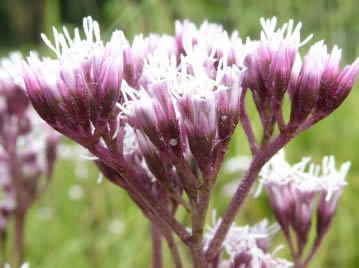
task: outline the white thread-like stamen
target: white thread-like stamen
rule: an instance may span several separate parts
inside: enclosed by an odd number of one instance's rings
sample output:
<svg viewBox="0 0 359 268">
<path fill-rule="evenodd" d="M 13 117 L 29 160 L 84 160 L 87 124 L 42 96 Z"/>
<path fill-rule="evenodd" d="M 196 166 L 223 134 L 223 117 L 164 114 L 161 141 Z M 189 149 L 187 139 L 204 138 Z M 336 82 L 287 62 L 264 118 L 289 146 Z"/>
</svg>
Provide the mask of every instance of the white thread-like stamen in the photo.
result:
<svg viewBox="0 0 359 268">
<path fill-rule="evenodd" d="M 104 177 L 102 173 L 100 172 L 98 177 L 97 180 L 97 184 L 101 184 L 103 181 L 103 177 Z"/>
<path fill-rule="evenodd" d="M 84 155 L 80 155 L 80 159 L 81 158 L 85 160 L 98 160 L 99 158 L 95 156 Z"/>
</svg>

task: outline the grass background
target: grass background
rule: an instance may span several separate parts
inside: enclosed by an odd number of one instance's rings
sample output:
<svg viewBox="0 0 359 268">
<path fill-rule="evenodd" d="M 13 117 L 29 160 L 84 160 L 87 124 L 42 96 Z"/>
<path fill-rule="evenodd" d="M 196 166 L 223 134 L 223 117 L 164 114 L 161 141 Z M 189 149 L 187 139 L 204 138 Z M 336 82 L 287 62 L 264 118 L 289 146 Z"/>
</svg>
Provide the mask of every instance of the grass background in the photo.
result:
<svg viewBox="0 0 359 268">
<path fill-rule="evenodd" d="M 314 41 L 325 39 L 330 48 L 336 43 L 344 49 L 344 63 L 352 62 L 359 54 L 359 11 L 356 0 L 279 1 L 197 0 L 139 0 L 135 1 L 105 0 L 0 0 L 0 54 L 5 55 L 12 50 L 18 49 L 27 53 L 31 49 L 39 50 L 46 54 L 50 51 L 44 47 L 39 39 L 40 32 L 49 33 L 52 25 L 81 26 L 83 16 L 90 15 L 99 20 L 104 38 L 108 38 L 115 28 L 123 29 L 130 38 L 136 33 L 161 32 L 172 33 L 175 19 L 189 18 L 198 24 L 204 20 L 223 24 L 227 30 L 239 29 L 242 38 L 248 35 L 254 38 L 259 36 L 259 18 L 277 16 L 282 24 L 290 18 L 303 22 L 303 37 L 314 32 Z M 149 267 L 151 254 L 150 231 L 149 226 L 139 211 L 130 201 L 124 192 L 105 181 L 99 185 L 95 182 L 99 172 L 88 162 L 88 175 L 81 179 L 74 173 L 84 165 L 74 160 L 60 160 L 56 167 L 55 179 L 49 190 L 30 212 L 26 228 L 26 259 L 31 263 L 31 267 L 51 268 L 64 267 Z M 290 160 L 297 161 L 304 155 L 309 155 L 319 162 L 324 155 L 335 154 L 338 164 L 348 160 L 352 160 L 352 167 L 348 177 L 349 185 L 345 190 L 337 215 L 327 239 L 310 267 L 359 267 L 359 213 L 357 209 L 359 202 L 359 153 L 359 121 L 359 82 L 345 103 L 330 117 L 298 137 L 287 146 L 287 153 Z M 272 218 L 267 198 L 263 195 L 257 200 L 248 200 L 238 219 L 241 224 L 254 223 L 265 217 Z M 225 183 L 235 178 L 222 173 L 211 204 L 221 214 L 230 200 L 223 195 L 222 188 Z M 232 143 L 229 155 L 248 154 L 248 147 L 240 127 Z M 249 115 L 258 122 L 253 106 Z M 171 262 L 166 259 L 167 267 L 171 267 Z M 288 252 L 284 250 L 281 255 L 286 256 Z M 6 251 L 11 255 L 11 246 Z M 71 193 L 79 199 L 71 198 Z M 183 256 L 188 253 L 182 250 Z"/>
</svg>

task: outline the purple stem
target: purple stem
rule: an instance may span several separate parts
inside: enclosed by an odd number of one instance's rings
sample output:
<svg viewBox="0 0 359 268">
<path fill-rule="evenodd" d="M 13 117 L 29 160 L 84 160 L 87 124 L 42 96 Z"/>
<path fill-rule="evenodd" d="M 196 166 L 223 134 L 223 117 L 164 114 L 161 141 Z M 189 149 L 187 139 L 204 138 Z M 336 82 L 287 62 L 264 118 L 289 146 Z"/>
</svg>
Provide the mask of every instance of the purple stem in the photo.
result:
<svg viewBox="0 0 359 268">
<path fill-rule="evenodd" d="M 212 190 L 216 180 L 219 171 L 224 159 L 225 154 L 227 151 L 228 141 L 224 141 L 216 145 L 218 146 L 217 150 L 216 148 L 217 154 L 216 160 L 212 169 L 209 174 L 203 174 L 203 186 L 199 189 L 199 193 L 198 202 L 195 202 L 195 207 L 194 211 L 192 215 L 192 228 L 194 244 L 191 251 L 194 264 L 195 267 L 202 268 L 207 267 L 207 264 L 203 250 L 203 235 L 205 222 L 207 213 Z"/>
<path fill-rule="evenodd" d="M 192 210 L 191 205 L 184 200 L 181 193 L 178 193 L 175 188 L 169 181 L 170 180 L 164 179 L 166 180 L 158 180 L 159 184 L 166 190 L 172 199 L 173 199 L 181 205 L 189 212 Z"/>
<path fill-rule="evenodd" d="M 154 214 L 152 208 L 148 207 L 147 203 L 143 201 L 143 199 L 139 197 L 137 192 L 133 192 L 124 181 L 122 177 L 114 170 L 107 169 L 105 164 L 100 161 L 96 161 L 97 166 L 98 166 L 102 173 L 104 173 L 106 177 L 111 182 L 121 187 L 126 190 L 130 197 L 141 210 L 146 217 L 153 223 L 151 224 L 156 224 L 157 228 L 158 228 L 165 238 L 172 257 L 174 263 L 176 268 L 183 268 L 181 259 L 176 243 L 172 234 L 171 230 L 163 220 L 159 218 Z"/>
<path fill-rule="evenodd" d="M 292 239 L 288 230 L 287 231 L 283 231 L 284 235 L 286 239 L 287 240 L 291 255 L 295 262 L 295 267 L 297 268 L 301 268 L 301 263 L 299 255 L 296 253 Z"/>
<path fill-rule="evenodd" d="M 199 180 L 195 175 L 188 164 L 183 158 L 176 163 L 175 164 L 177 171 L 181 174 L 183 178 L 182 182 L 185 190 L 189 198 L 191 203 L 192 203 L 192 201 L 197 199 L 197 193 L 198 195 L 197 189 L 198 189 L 200 185 L 200 181 Z"/>
<path fill-rule="evenodd" d="M 16 254 L 15 252 L 16 258 L 16 267 L 20 267 L 24 260 L 24 244 L 25 237 L 24 239 L 25 219 L 26 211 L 17 210 L 15 213 L 14 217 L 15 223 L 15 242 Z"/>
<path fill-rule="evenodd" d="M 326 234 L 321 234 L 323 235 L 318 236 L 315 241 L 313 246 L 309 254 L 303 263 L 303 265 L 299 268 L 306 268 L 308 266 L 312 259 L 315 255 L 320 247 L 321 244 L 325 235 Z"/>
<path fill-rule="evenodd" d="M 270 111 L 266 111 L 267 115 L 265 117 L 263 128 L 263 135 L 261 144 L 261 148 L 263 148 L 267 146 L 267 145 L 270 141 L 272 137 L 275 125 L 275 117 Z"/>
<path fill-rule="evenodd" d="M 163 267 L 162 248 L 162 242 L 161 233 L 157 227 L 153 222 L 152 225 L 152 268 L 161 268 Z"/>
<path fill-rule="evenodd" d="M 277 121 L 280 132 L 285 132 L 286 130 L 286 124 L 284 120 L 283 115 L 281 108 L 280 106 L 274 113 L 276 121 Z"/>
<path fill-rule="evenodd" d="M 191 247 L 191 252 L 193 264 L 193 268 L 205 268 L 206 266 L 206 262 L 201 245 L 203 244 L 201 243 L 195 243 L 193 247 Z"/>
<path fill-rule="evenodd" d="M 199 199 L 195 206 L 195 208 L 192 214 L 192 237 L 194 242 L 193 246 L 191 250 L 194 264 L 194 267 L 199 268 L 204 268 L 206 264 L 205 258 L 203 250 L 203 235 L 206 216 L 208 210 L 209 202 L 211 194 L 211 189 L 203 189 L 199 194 Z"/>
<path fill-rule="evenodd" d="M 255 154 L 251 164 L 248 170 L 237 189 L 235 194 L 231 201 L 227 210 L 224 215 L 223 219 L 213 238 L 210 243 L 209 247 L 206 253 L 207 261 L 212 261 L 218 253 L 220 248 L 233 221 L 249 192 L 260 170 L 265 163 L 278 151 L 286 144 L 288 143 L 292 136 L 282 133 L 272 142 L 267 146 L 266 146 L 261 149 Z"/>
<path fill-rule="evenodd" d="M 169 214 L 169 212 L 156 198 L 141 182 L 135 183 L 132 181 L 136 180 L 136 176 L 124 176 L 125 180 L 132 190 L 137 192 L 137 194 L 146 204 L 154 213 L 158 217 L 167 223 L 170 228 L 182 239 L 185 244 L 191 244 L 191 239 L 190 235 L 183 226 L 173 216 Z"/>
<path fill-rule="evenodd" d="M 316 123 L 325 118 L 325 115 L 315 114 L 309 118 L 298 128 L 296 132 L 298 133 L 302 132 L 312 126 Z"/>
<path fill-rule="evenodd" d="M 281 133 L 286 131 L 286 124 L 283 115 L 282 111 L 282 107 L 284 95 L 285 94 L 278 96 L 273 96 L 272 101 L 272 105 L 274 113 L 274 116 L 278 125 L 279 129 Z"/>
<path fill-rule="evenodd" d="M 6 246 L 7 234 L 7 230 L 5 229 L 0 231 L 0 255 L 0 267 L 4 267 L 6 259 L 5 252 L 6 254 Z"/>
<path fill-rule="evenodd" d="M 181 259 L 176 243 L 172 234 L 172 232 L 164 222 L 155 215 L 153 214 L 151 210 L 136 194 L 129 191 L 128 192 L 130 196 L 148 219 L 152 222 L 152 225 L 156 225 L 156 226 L 161 233 L 165 238 L 170 252 L 172 257 L 172 261 L 174 262 L 175 268 L 183 268 L 182 262 Z"/>
<path fill-rule="evenodd" d="M 132 192 L 136 193 L 136 196 L 142 200 L 146 205 L 156 216 L 167 224 L 181 239 L 186 245 L 191 245 L 192 243 L 190 234 L 187 231 L 182 224 L 181 224 L 169 213 L 168 209 L 164 207 L 162 203 L 149 191 L 137 175 L 132 170 L 127 167 L 121 166 L 118 165 L 118 159 L 114 158 L 110 155 L 109 155 L 105 149 L 99 146 L 97 146 L 90 148 L 91 152 L 98 157 L 106 164 L 115 170 L 119 172 Z"/>
<path fill-rule="evenodd" d="M 193 208 L 191 216 L 192 226 L 192 235 L 193 243 L 194 244 L 190 245 L 193 263 L 194 267 L 199 268 L 203 268 L 207 265 L 203 249 L 203 235 L 205 222 L 212 190 L 215 182 L 225 154 L 227 150 L 227 141 L 218 143 L 216 150 L 217 154 L 216 160 L 212 169 L 208 174 L 202 173 L 203 180 L 201 185 L 197 192 L 196 189 L 196 195 L 191 197 L 191 203 Z M 186 175 L 193 176 L 193 172 L 186 166 L 177 166 L 178 169 L 186 180 Z M 199 180 L 196 178 L 197 182 Z"/>
<path fill-rule="evenodd" d="M 165 238 L 170 252 L 172 257 L 172 261 L 173 261 L 176 268 L 183 268 L 182 262 L 181 259 L 176 243 L 172 234 L 172 232 L 164 222 L 159 219 L 158 219 L 157 215 L 154 215 L 145 203 L 142 202 L 138 196 L 136 196 L 136 193 L 128 192 L 130 196 L 139 207 L 147 218 L 151 221 L 154 226 L 154 223 Z"/>
<path fill-rule="evenodd" d="M 172 260 L 175 266 L 175 268 L 183 268 L 182 262 L 181 259 L 176 243 L 172 234 L 170 231 L 171 230 L 162 230 L 161 228 L 161 231 L 166 239 L 167 243 L 169 249 L 171 254 Z"/>
<path fill-rule="evenodd" d="M 7 151 L 9 158 L 10 171 L 13 185 L 15 189 L 17 206 L 14 214 L 15 230 L 15 254 L 16 265 L 20 266 L 24 259 L 24 239 L 25 217 L 27 210 L 30 206 L 32 201 L 25 188 L 23 182 L 23 177 L 20 171 L 18 157 L 16 152 L 16 148 L 17 134 L 12 135 L 14 136 L 9 136 L 7 140 Z"/>
</svg>

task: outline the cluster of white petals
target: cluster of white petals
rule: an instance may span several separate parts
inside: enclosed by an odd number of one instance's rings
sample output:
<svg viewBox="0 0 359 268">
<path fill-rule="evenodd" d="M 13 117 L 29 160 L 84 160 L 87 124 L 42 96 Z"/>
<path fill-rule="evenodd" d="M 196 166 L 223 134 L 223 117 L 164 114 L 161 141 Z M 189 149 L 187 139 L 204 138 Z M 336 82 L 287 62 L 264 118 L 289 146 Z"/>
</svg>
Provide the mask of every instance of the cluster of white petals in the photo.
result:
<svg viewBox="0 0 359 268">
<path fill-rule="evenodd" d="M 250 261 L 247 267 L 255 268 L 256 267 L 264 267 L 283 268 L 290 267 L 293 265 L 286 260 L 275 257 L 276 252 L 282 247 L 280 246 L 275 249 L 272 254 L 267 252 L 270 241 L 274 234 L 280 230 L 279 225 L 275 223 L 270 226 L 267 219 L 265 219 L 252 226 L 248 225 L 243 226 L 239 226 L 233 223 L 229 230 L 223 243 L 224 252 L 229 256 L 229 262 L 233 262 L 235 258 L 241 254 L 246 254 L 251 257 Z M 204 236 L 205 243 L 204 248 L 207 249 L 209 243 L 214 236 L 222 220 L 219 217 L 217 220 L 215 210 L 212 215 L 213 226 L 207 228 L 207 231 Z M 266 248 L 262 248 L 264 244 Z M 266 265 L 268 266 L 261 266 Z"/>
<path fill-rule="evenodd" d="M 275 184 L 282 185 L 292 183 L 294 187 L 304 192 L 326 192 L 326 201 L 330 200 L 334 192 L 340 192 L 343 187 L 347 185 L 346 177 L 350 167 L 350 163 L 349 161 L 342 164 L 339 170 L 336 169 L 334 156 L 325 156 L 322 161 L 322 165 L 318 165 L 311 163 L 311 159 L 309 157 L 305 157 L 299 162 L 291 166 L 285 159 L 285 154 L 283 149 L 274 156 L 263 167 L 259 175 L 260 176 L 259 185 L 257 190 L 255 196 L 259 195 L 264 184 L 265 185 Z"/>
<path fill-rule="evenodd" d="M 22 268 L 29 268 L 30 267 L 29 263 L 24 263 L 19 267 Z M 10 264 L 6 263 L 4 266 L 4 268 L 11 268 Z"/>
</svg>

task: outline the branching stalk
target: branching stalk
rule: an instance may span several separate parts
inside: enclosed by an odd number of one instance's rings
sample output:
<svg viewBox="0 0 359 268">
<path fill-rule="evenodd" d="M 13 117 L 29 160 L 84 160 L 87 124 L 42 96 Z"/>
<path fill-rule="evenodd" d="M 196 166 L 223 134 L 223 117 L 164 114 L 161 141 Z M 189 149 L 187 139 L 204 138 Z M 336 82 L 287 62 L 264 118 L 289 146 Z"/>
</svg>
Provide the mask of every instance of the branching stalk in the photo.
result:
<svg viewBox="0 0 359 268">
<path fill-rule="evenodd" d="M 155 224 L 152 223 L 152 267 L 155 268 L 162 268 L 163 266 L 162 246 L 162 235 L 161 233 Z"/>
<path fill-rule="evenodd" d="M 265 163 L 279 150 L 290 140 L 291 136 L 285 134 L 281 134 L 269 145 L 259 150 L 255 155 L 249 168 L 237 189 L 232 199 L 226 212 L 225 213 L 221 223 L 209 245 L 209 247 L 206 253 L 206 257 L 208 261 L 212 261 L 215 257 L 219 250 L 225 238 L 227 233 L 237 214 L 249 192 L 260 170 Z"/>
</svg>

